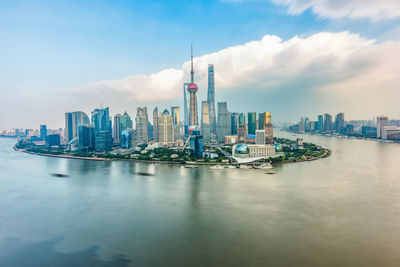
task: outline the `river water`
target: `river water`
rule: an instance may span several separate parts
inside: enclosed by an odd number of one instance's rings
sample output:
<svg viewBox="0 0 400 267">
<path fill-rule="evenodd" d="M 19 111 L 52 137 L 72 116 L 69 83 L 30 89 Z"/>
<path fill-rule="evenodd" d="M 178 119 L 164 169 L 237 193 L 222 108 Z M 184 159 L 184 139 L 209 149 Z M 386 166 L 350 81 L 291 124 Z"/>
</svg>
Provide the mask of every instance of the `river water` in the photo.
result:
<svg viewBox="0 0 400 267">
<path fill-rule="evenodd" d="M 265 174 L 265 171 L 236 169 L 222 170 L 211 170 L 207 167 L 188 169 L 175 165 L 136 163 L 120 161 L 106 162 L 54 158 L 27 154 L 11 150 L 15 140 L 0 139 L 0 266 L 255 266 L 400 266 L 400 144 L 319 136 L 301 136 L 306 140 L 333 150 L 330 157 L 314 161 L 275 166 L 275 174 Z M 297 138 L 289 133 L 276 131 L 279 137 Z M 53 177 L 51 173 L 69 174 L 68 178 Z M 150 172 L 154 176 L 143 176 L 138 172 Z"/>
</svg>

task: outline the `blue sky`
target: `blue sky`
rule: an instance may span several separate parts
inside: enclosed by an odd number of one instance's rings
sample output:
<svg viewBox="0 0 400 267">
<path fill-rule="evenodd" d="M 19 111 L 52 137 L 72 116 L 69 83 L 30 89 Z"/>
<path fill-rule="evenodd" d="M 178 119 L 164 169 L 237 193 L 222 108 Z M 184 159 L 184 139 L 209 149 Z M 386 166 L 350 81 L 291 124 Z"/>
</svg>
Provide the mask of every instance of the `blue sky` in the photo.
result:
<svg viewBox="0 0 400 267">
<path fill-rule="evenodd" d="M 149 75 L 168 69 L 182 69 L 189 57 L 190 42 L 194 44 L 196 56 L 211 55 L 227 48 L 241 46 L 252 41 L 260 41 L 265 35 L 278 36 L 283 43 L 296 36 L 305 39 L 321 32 L 348 32 L 369 40 L 375 39 L 377 45 L 400 40 L 399 12 L 387 12 L 400 8 L 396 3 L 391 6 L 383 4 L 382 11 L 388 17 L 376 18 L 373 12 L 377 7 L 369 0 L 363 3 L 367 7 L 371 3 L 371 10 L 363 9 L 357 15 L 350 14 L 326 13 L 330 0 L 321 0 L 322 5 L 295 12 L 288 5 L 291 1 L 295 10 L 303 1 L 292 0 L 271 2 L 266 0 L 240 1 L 13 1 L 0 1 L 0 79 L 1 107 L 0 128 L 21 127 L 33 127 L 37 124 L 46 122 L 51 126 L 60 128 L 63 124 L 63 113 L 75 108 L 89 112 L 101 99 L 107 104 L 106 96 L 120 89 L 114 88 L 102 96 L 80 101 L 81 97 L 90 95 L 82 89 L 93 83 L 123 79 L 132 75 Z M 311 110 L 308 101 L 320 101 L 322 106 L 329 101 L 323 97 L 324 91 L 313 91 L 317 85 L 309 86 L 308 80 L 294 86 L 301 89 L 294 91 L 280 90 L 289 84 L 276 86 L 272 90 L 256 84 L 231 85 L 235 94 L 230 94 L 226 85 L 221 92 L 221 100 L 229 101 L 231 111 L 245 111 L 251 108 L 251 104 L 242 104 L 243 98 L 250 89 L 254 99 L 267 89 L 275 104 L 271 107 L 278 120 L 295 120 L 302 109 L 306 115 L 322 112 L 322 107 L 317 105 Z M 108 103 L 113 113 L 122 113 L 126 108 L 133 116 L 136 105 L 161 105 L 181 104 L 178 95 L 175 98 L 141 102 L 139 97 L 118 103 L 117 97 Z M 384 110 L 384 98 L 380 106 L 370 112 L 359 112 L 355 116 L 367 116 L 382 112 L 400 116 L 391 106 Z M 285 97 L 285 103 L 293 104 L 297 111 L 289 112 L 278 103 L 280 97 Z M 67 105 L 59 99 L 68 100 L 82 106 Z M 359 0 L 349 0 L 357 9 Z M 305 106 L 299 105 L 298 101 L 303 95 Z M 328 94 L 330 100 L 344 96 L 333 96 Z M 216 72 L 225 67 L 216 65 Z M 336 112 L 334 106 L 326 109 Z M 295 101 L 288 99 L 295 94 Z M 398 51 L 396 44 L 391 49 Z M 70 94 L 69 89 L 73 89 L 74 95 Z M 203 79 L 199 70 L 199 80 Z M 48 110 L 55 111 L 50 116 Z M 342 80 L 334 80 L 335 84 Z"/>
</svg>

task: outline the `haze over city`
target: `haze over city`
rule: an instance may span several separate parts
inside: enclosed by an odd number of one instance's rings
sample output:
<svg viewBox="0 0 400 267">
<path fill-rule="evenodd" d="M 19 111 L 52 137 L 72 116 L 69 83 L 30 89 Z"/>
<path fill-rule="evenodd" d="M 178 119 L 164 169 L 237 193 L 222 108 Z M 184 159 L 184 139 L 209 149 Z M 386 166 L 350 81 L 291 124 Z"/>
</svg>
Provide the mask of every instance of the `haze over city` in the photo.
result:
<svg viewBox="0 0 400 267">
<path fill-rule="evenodd" d="M 400 77 L 398 73 L 400 66 L 400 3 L 395 1 L 348 1 L 339 5 L 334 1 L 319 1 L 275 0 L 271 1 L 167 1 L 132 2 L 128 1 L 85 1 L 60 2 L 6 1 L 0 10 L 1 39 L 0 90 L 1 128 L 32 127 L 45 123 L 53 128 L 63 127 L 64 113 L 74 110 L 89 112 L 101 103 L 110 107 L 111 114 L 127 111 L 134 115 L 137 106 L 182 106 L 182 83 L 189 80 L 190 61 L 190 44 L 193 43 L 195 55 L 194 61 L 199 101 L 206 99 L 207 87 L 207 64 L 214 64 L 216 101 L 228 101 L 230 110 L 260 112 L 267 110 L 272 112 L 274 121 L 296 121 L 301 113 L 311 116 L 326 112 L 334 113 L 345 112 L 347 119 L 370 119 L 382 113 L 396 119 L 400 117 L 398 106 Z"/>
</svg>

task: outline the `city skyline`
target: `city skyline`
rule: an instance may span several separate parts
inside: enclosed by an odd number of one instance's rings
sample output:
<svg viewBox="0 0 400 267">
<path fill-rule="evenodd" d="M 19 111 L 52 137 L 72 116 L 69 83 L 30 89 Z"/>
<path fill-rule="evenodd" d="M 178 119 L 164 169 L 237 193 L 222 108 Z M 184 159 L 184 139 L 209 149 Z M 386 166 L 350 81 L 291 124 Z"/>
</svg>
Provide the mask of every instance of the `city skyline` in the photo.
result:
<svg viewBox="0 0 400 267">
<path fill-rule="evenodd" d="M 182 94 L 182 83 L 189 80 L 190 61 L 187 61 L 187 46 L 193 42 L 199 56 L 194 58 L 199 100 L 206 100 L 208 91 L 208 64 L 215 66 L 215 102 L 228 101 L 231 109 L 240 112 L 252 111 L 256 112 L 271 111 L 275 121 L 295 121 L 298 111 L 313 115 L 340 110 L 348 114 L 349 119 L 371 118 L 377 114 L 385 114 L 393 118 L 400 117 L 397 106 L 399 78 L 397 72 L 399 68 L 400 34 L 398 4 L 394 3 L 367 2 L 360 7 L 357 0 L 347 1 L 345 7 L 332 4 L 328 10 L 326 2 L 275 1 L 217 1 L 210 3 L 196 3 L 194 7 L 185 3 L 166 4 L 156 1 L 151 4 L 129 3 L 123 10 L 121 5 L 105 3 L 95 5 L 92 1 L 85 6 L 73 1 L 70 6 L 60 5 L 56 6 L 43 2 L 32 7 L 29 3 L 8 2 L 2 12 L 0 23 L 8 26 L 10 31 L 3 31 L 7 39 L 16 45 L 11 46 L 8 42 L 1 45 L 0 53 L 3 63 L 0 86 L 2 114 L 12 114 L 12 116 L 0 116 L 0 124 L 4 129 L 26 127 L 32 128 L 44 123 L 53 128 L 63 127 L 59 119 L 67 112 L 78 110 L 88 113 L 101 102 L 111 110 L 113 115 L 124 110 L 133 115 L 138 107 L 146 106 L 151 110 L 156 106 L 180 106 L 183 111 Z M 123 36 L 126 27 L 138 24 L 137 11 L 155 9 L 160 23 L 164 19 L 175 26 L 169 29 L 166 47 L 156 45 L 151 42 L 165 26 L 160 24 L 150 27 L 149 21 L 156 19 L 151 15 L 143 15 L 142 20 L 149 32 L 148 38 L 143 38 L 143 31 L 135 29 L 129 37 Z M 187 19 L 188 10 L 197 16 L 208 14 L 211 23 L 190 21 L 183 29 L 175 27 Z M 101 28 L 84 20 L 77 11 L 81 9 L 90 11 L 95 22 L 109 27 Z M 55 34 L 50 37 L 46 34 L 49 29 L 65 34 L 69 41 L 76 43 L 71 49 L 67 49 L 62 35 Z M 85 40 L 82 33 L 71 20 L 73 15 L 88 34 L 92 28 L 97 35 L 89 34 Z M 126 20 L 104 21 L 103 14 L 132 18 Z M 230 36 L 219 27 L 217 16 L 229 28 Z M 34 35 L 19 23 L 36 26 Z M 59 29 L 48 25 L 47 20 L 60 23 Z M 65 17 L 56 15 L 65 9 L 70 11 Z M 101 40 L 109 46 L 103 47 L 94 41 Z M 236 23 L 230 16 L 241 17 Z M 265 21 L 265 11 L 271 15 Z M 233 31 L 238 24 L 242 25 L 239 30 Z M 172 8 L 175 12 L 175 18 L 170 13 Z M 35 48 L 40 53 L 31 53 Z M 93 51 L 88 53 L 89 46 Z"/>
</svg>

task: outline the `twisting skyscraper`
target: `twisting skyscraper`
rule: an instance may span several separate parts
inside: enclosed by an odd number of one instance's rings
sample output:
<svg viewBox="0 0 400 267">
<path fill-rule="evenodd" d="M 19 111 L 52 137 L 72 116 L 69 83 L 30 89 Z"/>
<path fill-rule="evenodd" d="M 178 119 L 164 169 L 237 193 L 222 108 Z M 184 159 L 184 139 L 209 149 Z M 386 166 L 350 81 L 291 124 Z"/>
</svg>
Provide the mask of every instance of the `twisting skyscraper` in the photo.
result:
<svg viewBox="0 0 400 267">
<path fill-rule="evenodd" d="M 191 47 L 191 83 L 188 87 L 188 90 L 190 94 L 190 118 L 189 116 L 190 122 L 189 120 L 190 125 L 198 125 L 197 105 L 197 98 L 196 94 L 198 89 L 197 85 L 194 82 L 194 77 L 193 58 L 193 50 Z"/>
<path fill-rule="evenodd" d="M 207 99 L 209 110 L 210 133 L 216 133 L 216 123 L 215 102 L 215 92 L 214 71 L 214 65 L 210 64 L 208 66 L 208 90 Z"/>
</svg>

